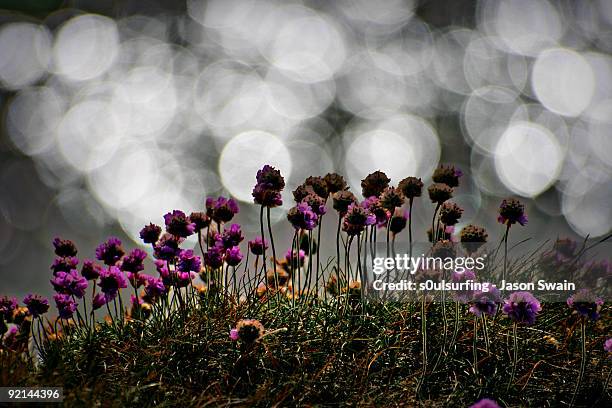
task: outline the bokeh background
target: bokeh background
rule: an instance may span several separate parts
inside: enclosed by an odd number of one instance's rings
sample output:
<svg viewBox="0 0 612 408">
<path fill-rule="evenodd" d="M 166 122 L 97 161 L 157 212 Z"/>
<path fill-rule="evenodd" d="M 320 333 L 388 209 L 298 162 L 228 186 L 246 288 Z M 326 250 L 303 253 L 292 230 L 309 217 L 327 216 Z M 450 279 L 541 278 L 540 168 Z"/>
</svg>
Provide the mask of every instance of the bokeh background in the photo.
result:
<svg viewBox="0 0 612 408">
<path fill-rule="evenodd" d="M 77 241 L 81 258 L 92 257 L 96 244 L 111 234 L 121 237 L 128 248 L 139 245 L 138 231 L 148 221 L 162 223 L 162 214 L 173 209 L 202 210 L 206 195 L 230 194 L 242 202 L 239 219 L 250 238 L 258 232 L 258 210 L 249 204 L 256 170 L 267 162 L 280 168 L 287 179 L 285 207 L 274 211 L 281 251 L 291 236 L 283 212 L 292 205 L 291 191 L 308 176 L 336 171 L 345 175 L 355 193 L 360 193 L 359 181 L 373 170 L 385 170 L 394 184 L 410 174 L 428 180 L 437 163 L 453 163 L 465 172 L 455 200 L 466 209 L 460 227 L 470 222 L 488 226 L 492 241 L 498 239 L 502 228 L 494 222 L 500 199 L 516 195 L 527 203 L 530 225 L 517 231 L 513 238 L 600 237 L 612 230 L 612 1 L 574 1 L 507 0 L 491 1 L 342 0 L 338 1 L 234 0 L 199 1 L 0 0 L 0 224 L 0 292 L 20 296 L 31 290 L 49 293 L 49 266 L 53 257 L 50 240 L 57 235 Z M 416 233 L 424 234 L 431 216 L 432 207 L 426 199 L 418 201 L 413 215 Z M 323 235 L 334 234 L 333 217 L 328 218 Z"/>
</svg>

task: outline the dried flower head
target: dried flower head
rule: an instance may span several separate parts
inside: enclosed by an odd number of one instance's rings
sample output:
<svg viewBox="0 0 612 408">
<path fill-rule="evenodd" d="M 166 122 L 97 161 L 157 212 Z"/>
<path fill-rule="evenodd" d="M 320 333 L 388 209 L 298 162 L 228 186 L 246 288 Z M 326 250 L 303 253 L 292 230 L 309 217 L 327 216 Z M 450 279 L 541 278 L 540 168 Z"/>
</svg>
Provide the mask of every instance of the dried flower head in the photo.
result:
<svg viewBox="0 0 612 408">
<path fill-rule="evenodd" d="M 263 206 L 264 207 L 272 208 L 277 207 L 282 205 L 282 197 L 279 191 L 273 190 L 269 188 L 264 184 L 257 184 L 254 188 L 252 194 L 255 203 Z"/>
<path fill-rule="evenodd" d="M 301 202 L 304 198 L 310 194 L 314 194 L 314 191 L 311 186 L 307 186 L 303 184 L 301 184 L 292 192 L 295 202 L 297 203 Z"/>
<path fill-rule="evenodd" d="M 333 201 L 333 207 L 342 217 L 347 211 L 349 206 L 357 201 L 355 195 L 351 192 L 347 190 L 340 190 L 332 195 Z"/>
<path fill-rule="evenodd" d="M 342 229 L 350 236 L 358 235 L 364 230 L 366 226 L 373 225 L 376 223 L 376 217 L 363 207 L 355 203 L 354 203 L 349 206 L 344 218 Z"/>
<path fill-rule="evenodd" d="M 449 202 L 445 202 L 440 209 L 440 219 L 443 224 L 448 225 L 453 225 L 457 224 L 463 212 L 463 209 L 459 207 L 456 203 Z"/>
<path fill-rule="evenodd" d="M 151 244 L 155 244 L 159 238 L 162 230 L 160 226 L 151 223 L 142 228 L 139 234 L 144 243 Z"/>
<path fill-rule="evenodd" d="M 207 228 L 210 224 L 211 220 L 210 217 L 203 212 L 192 212 L 189 216 L 189 218 L 190 222 L 194 224 L 195 230 L 197 232 L 201 231 L 202 229 Z"/>
<path fill-rule="evenodd" d="M 483 245 L 487 242 L 488 235 L 485 229 L 481 227 L 475 225 L 469 224 L 461 230 L 460 237 L 460 241 L 466 250 L 471 253 L 475 252 Z"/>
<path fill-rule="evenodd" d="M 581 316 L 586 317 L 594 321 L 599 319 L 601 313 L 599 313 L 604 302 L 601 298 L 597 296 L 589 289 L 581 289 L 567 299 L 567 304 L 573 312 Z"/>
<path fill-rule="evenodd" d="M 407 225 L 408 216 L 409 216 L 407 211 L 403 211 L 399 209 L 396 209 L 394 214 L 391 218 L 389 226 L 391 232 L 395 235 L 399 234 Z"/>
<path fill-rule="evenodd" d="M 264 327 L 258 320 L 254 319 L 243 319 L 237 322 L 236 329 L 240 340 L 246 343 L 252 343 L 259 339 L 263 336 L 264 332 Z"/>
<path fill-rule="evenodd" d="M 520 201 L 516 199 L 511 198 L 503 200 L 500 206 L 499 211 L 498 222 L 509 226 L 514 224 L 518 222 L 520 224 L 524 226 L 527 222 L 527 217 L 525 213 L 525 207 Z"/>
<path fill-rule="evenodd" d="M 273 269 L 268 270 L 266 274 L 266 278 L 268 286 L 275 289 L 285 286 L 288 284 L 290 276 L 288 272 L 283 269 L 276 269 L 276 275 Z M 277 281 L 278 283 L 278 288 L 277 285 Z"/>
<path fill-rule="evenodd" d="M 406 199 L 412 199 L 416 197 L 420 197 L 422 195 L 423 183 L 420 178 L 412 177 L 407 177 L 399 182 L 398 188 L 403 195 Z"/>
<path fill-rule="evenodd" d="M 65 240 L 57 237 L 52 242 L 55 249 L 55 254 L 60 257 L 73 257 L 77 255 L 77 249 L 73 241 L 69 240 Z"/>
<path fill-rule="evenodd" d="M 435 183 L 442 183 L 447 185 L 450 187 L 457 187 L 459 184 L 459 179 L 463 174 L 461 170 L 457 169 L 451 165 L 448 166 L 440 165 L 434 172 L 432 179 Z"/>
<path fill-rule="evenodd" d="M 530 325 L 535 323 L 536 316 L 542 309 L 540 303 L 530 292 L 523 291 L 521 292 L 515 292 L 510 295 L 508 299 L 506 299 L 502 310 L 510 319 L 516 323 Z"/>
<path fill-rule="evenodd" d="M 329 173 L 324 176 L 324 180 L 327 186 L 327 190 L 331 195 L 339 191 L 346 190 L 347 188 L 347 184 L 344 178 L 340 175 L 336 173 Z"/>
<path fill-rule="evenodd" d="M 390 180 L 384 172 L 380 171 L 375 171 L 367 176 L 366 178 L 361 181 L 362 193 L 364 198 L 368 198 L 372 196 L 378 197 L 389 185 Z"/>
<path fill-rule="evenodd" d="M 401 192 L 397 189 L 393 187 L 388 187 L 381 193 L 380 200 L 380 205 L 391 213 L 393 213 L 395 209 L 401 207 L 404 203 L 404 197 Z"/>
<path fill-rule="evenodd" d="M 318 177 L 310 176 L 302 183 L 306 186 L 310 186 L 315 194 L 325 200 L 329 194 L 327 184 L 323 177 Z"/>
<path fill-rule="evenodd" d="M 453 189 L 446 184 L 442 183 L 434 183 L 428 187 L 428 191 L 429 195 L 431 201 L 440 205 L 451 198 L 453 194 Z"/>
</svg>

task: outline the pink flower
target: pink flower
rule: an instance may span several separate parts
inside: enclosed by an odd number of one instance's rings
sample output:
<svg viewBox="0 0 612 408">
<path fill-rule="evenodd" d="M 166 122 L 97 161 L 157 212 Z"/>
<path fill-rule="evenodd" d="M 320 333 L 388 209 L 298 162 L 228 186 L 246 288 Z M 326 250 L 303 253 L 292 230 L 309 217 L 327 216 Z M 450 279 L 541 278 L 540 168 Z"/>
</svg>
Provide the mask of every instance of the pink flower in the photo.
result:
<svg viewBox="0 0 612 408">
<path fill-rule="evenodd" d="M 230 330 L 230 339 L 233 341 L 237 341 L 239 338 L 239 334 L 237 329 L 235 328 L 234 328 Z"/>
</svg>

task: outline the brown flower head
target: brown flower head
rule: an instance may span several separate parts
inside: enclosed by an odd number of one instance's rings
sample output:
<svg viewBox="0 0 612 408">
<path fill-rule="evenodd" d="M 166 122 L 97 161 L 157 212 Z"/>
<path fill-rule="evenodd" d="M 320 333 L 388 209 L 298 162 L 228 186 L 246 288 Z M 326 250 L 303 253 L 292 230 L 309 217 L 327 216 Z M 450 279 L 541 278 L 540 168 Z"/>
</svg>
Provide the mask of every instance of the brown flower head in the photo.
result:
<svg viewBox="0 0 612 408">
<path fill-rule="evenodd" d="M 343 216 L 347 211 L 349 206 L 357 201 L 357 200 L 353 193 L 347 190 L 341 190 L 333 194 L 333 208 L 337 211 Z"/>
<path fill-rule="evenodd" d="M 254 319 L 242 319 L 237 323 L 236 328 L 238 332 L 239 339 L 246 343 L 252 343 L 262 337 L 264 333 L 264 327 L 258 320 Z"/>
<path fill-rule="evenodd" d="M 461 170 L 457 169 L 451 165 L 447 166 L 441 165 L 435 170 L 432 178 L 434 182 L 439 183 L 443 183 L 451 187 L 457 187 L 459 184 L 459 179 L 462 175 Z"/>
<path fill-rule="evenodd" d="M 347 189 L 347 184 L 343 177 L 336 173 L 329 173 L 323 178 L 327 186 L 327 190 L 331 195 L 339 191 Z"/>
<path fill-rule="evenodd" d="M 380 203 L 382 207 L 386 209 L 393 214 L 395 208 L 401 207 L 404 203 L 404 198 L 401 192 L 397 189 L 393 187 L 387 187 L 382 193 L 380 199 Z"/>
<path fill-rule="evenodd" d="M 398 185 L 398 189 L 399 189 L 406 199 L 411 199 L 416 197 L 420 197 L 422 195 L 423 183 L 420 178 L 412 177 L 408 177 L 400 181 Z"/>
<path fill-rule="evenodd" d="M 481 227 L 470 224 L 465 227 L 461 230 L 460 236 L 460 240 L 464 248 L 470 253 L 475 252 L 483 245 L 487 242 L 488 235 L 485 229 Z"/>
<path fill-rule="evenodd" d="M 461 217 L 463 209 L 459 207 L 456 203 L 449 202 L 445 202 L 442 206 L 440 210 L 440 219 L 443 224 L 450 226 L 455 225 Z"/>
<path fill-rule="evenodd" d="M 310 176 L 302 183 L 306 186 L 311 186 L 314 193 L 326 200 L 329 194 L 327 184 L 323 177 L 318 177 Z"/>
<path fill-rule="evenodd" d="M 375 171 L 367 176 L 366 178 L 361 181 L 362 193 L 364 198 L 374 196 L 378 197 L 389 185 L 390 180 L 384 172 L 380 171 Z"/>
<path fill-rule="evenodd" d="M 194 224 L 195 224 L 195 232 L 200 231 L 210 225 L 211 219 L 203 212 L 192 212 L 189 217 L 190 222 Z"/>
<path fill-rule="evenodd" d="M 446 184 L 442 183 L 433 183 L 428 189 L 429 196 L 432 202 L 440 205 L 452 197 L 453 189 Z"/>
</svg>

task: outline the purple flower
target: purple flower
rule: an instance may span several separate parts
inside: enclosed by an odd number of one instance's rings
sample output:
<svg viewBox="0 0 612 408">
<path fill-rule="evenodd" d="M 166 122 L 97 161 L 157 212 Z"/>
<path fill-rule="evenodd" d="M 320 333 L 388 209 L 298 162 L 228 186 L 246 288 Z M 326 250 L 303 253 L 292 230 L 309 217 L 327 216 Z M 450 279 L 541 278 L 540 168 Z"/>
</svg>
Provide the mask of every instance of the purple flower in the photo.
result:
<svg viewBox="0 0 612 408">
<path fill-rule="evenodd" d="M 140 233 L 140 237 L 144 243 L 149 244 L 155 244 L 159 238 L 162 230 L 160 226 L 151 223 L 141 229 Z"/>
<path fill-rule="evenodd" d="M 65 272 L 61 271 L 56 273 L 53 279 L 50 281 L 57 293 L 71 295 L 79 298 L 83 297 L 88 286 L 87 280 L 83 277 L 79 275 L 77 270 L 74 269 L 69 272 Z"/>
<path fill-rule="evenodd" d="M 154 299 L 158 298 L 162 296 L 166 293 L 166 288 L 163 282 L 162 278 L 149 277 L 145 285 L 145 291 L 146 295 Z"/>
<path fill-rule="evenodd" d="M 256 184 L 252 192 L 252 194 L 255 203 L 267 207 L 272 208 L 277 207 L 282 205 L 282 197 L 279 191 L 274 190 L 270 189 L 268 185 L 264 184 Z"/>
<path fill-rule="evenodd" d="M 511 293 L 508 299 L 506 299 L 502 310 L 510 319 L 516 323 L 530 325 L 534 323 L 537 315 L 542 309 L 539 301 L 529 292 L 523 291 Z"/>
<path fill-rule="evenodd" d="M 378 228 L 386 227 L 388 221 L 391 215 L 391 213 L 382 206 L 378 197 L 374 196 L 365 199 L 362 204 L 363 208 L 376 217 L 376 224 Z"/>
<path fill-rule="evenodd" d="M 178 288 L 187 287 L 192 280 L 197 276 L 194 272 L 187 272 L 175 271 L 177 272 L 173 272 L 173 277 L 170 278 L 175 280 L 173 281 L 174 285 Z"/>
<path fill-rule="evenodd" d="M 234 246 L 234 247 L 227 249 L 225 253 L 225 259 L 228 265 L 232 266 L 236 266 L 240 263 L 243 258 L 243 256 L 238 246 Z"/>
<path fill-rule="evenodd" d="M 218 223 L 224 223 L 228 222 L 239 212 L 239 208 L 236 202 L 232 198 L 228 199 L 220 196 L 216 200 L 212 198 L 207 198 L 206 203 L 206 214 L 214 221 Z"/>
<path fill-rule="evenodd" d="M 524 226 L 527 222 L 527 216 L 525 213 L 525 208 L 523 204 L 519 201 L 511 198 L 503 200 L 500 206 L 499 211 L 498 222 L 509 226 L 514 224 L 518 222 L 519 224 Z"/>
<path fill-rule="evenodd" d="M 200 272 L 201 266 L 201 261 L 200 257 L 194 255 L 193 250 L 182 250 L 179 256 L 179 260 L 177 266 L 179 271 L 184 272 L 188 272 L 192 271 L 196 272 Z"/>
<path fill-rule="evenodd" d="M 56 236 L 52 242 L 55 249 L 55 254 L 60 257 L 72 257 L 77 255 L 77 249 L 73 241 L 69 240 L 64 240 Z"/>
<path fill-rule="evenodd" d="M 107 304 L 107 297 L 102 293 L 97 293 L 92 300 L 92 304 L 93 310 L 97 310 Z"/>
<path fill-rule="evenodd" d="M 49 303 L 47 299 L 39 295 L 35 294 L 28 294 L 23 300 L 23 301 L 27 308 L 30 314 L 35 318 L 39 317 L 47 312 L 49 308 Z"/>
<path fill-rule="evenodd" d="M 127 278 L 133 288 L 138 288 L 142 286 L 146 283 L 147 279 L 148 276 L 144 274 L 128 272 L 127 274 Z"/>
<path fill-rule="evenodd" d="M 123 256 L 125 252 L 121 246 L 121 240 L 115 237 L 110 237 L 107 241 L 103 243 L 96 248 L 96 258 L 101 261 L 103 261 L 105 265 L 111 266 L 115 265 Z"/>
<path fill-rule="evenodd" d="M 265 184 L 272 190 L 281 192 L 285 186 L 285 182 L 280 172 L 280 171 L 269 165 L 263 165 L 262 169 L 258 170 L 256 177 L 257 184 Z"/>
<path fill-rule="evenodd" d="M 155 258 L 160 259 L 166 261 L 174 261 L 176 257 L 180 254 L 180 250 L 179 246 L 182 240 L 170 234 L 164 234 L 154 246 L 154 254 Z"/>
<path fill-rule="evenodd" d="M 500 406 L 494 401 L 490 399 L 486 398 L 484 398 L 475 403 L 468 408 L 500 408 Z"/>
<path fill-rule="evenodd" d="M 251 252 L 255 255 L 262 255 L 267 247 L 268 249 L 268 244 L 266 240 L 260 236 L 259 236 L 255 238 L 255 239 L 248 242 L 248 246 Z"/>
<path fill-rule="evenodd" d="M 18 307 L 17 298 L 10 298 L 7 296 L 2 296 L 0 299 L 0 317 L 4 317 L 5 320 L 10 320 L 14 311 Z"/>
<path fill-rule="evenodd" d="M 191 222 L 184 212 L 179 210 L 175 210 L 170 213 L 164 214 L 164 219 L 166 227 L 166 231 L 171 234 L 177 237 L 185 238 L 191 235 L 195 232 L 195 224 Z"/>
<path fill-rule="evenodd" d="M 604 350 L 609 353 L 612 353 L 612 338 L 609 338 L 605 341 L 604 346 Z"/>
<path fill-rule="evenodd" d="M 239 224 L 232 224 L 229 229 L 226 228 L 221 236 L 221 240 L 225 249 L 230 248 L 238 245 L 245 239 L 242 233 L 241 228 Z"/>
<path fill-rule="evenodd" d="M 223 254 L 224 256 L 223 248 L 215 245 L 209 248 L 208 250 L 204 255 L 204 261 L 205 265 L 210 267 L 214 269 L 221 267 L 223 264 Z"/>
<path fill-rule="evenodd" d="M 144 270 L 144 261 L 147 256 L 146 252 L 138 248 L 131 251 L 126 257 L 124 257 L 121 263 L 121 270 L 125 272 L 137 273 Z"/>
<path fill-rule="evenodd" d="M 55 274 L 60 271 L 67 272 L 71 270 L 76 268 L 79 262 L 78 258 L 74 257 L 57 257 L 54 261 L 50 268 L 53 272 Z"/>
<path fill-rule="evenodd" d="M 466 270 L 463 272 L 453 272 L 451 276 L 451 280 L 453 283 L 457 283 L 461 284 L 470 281 L 475 281 L 476 277 L 475 273 L 471 270 Z M 458 302 L 465 304 L 473 297 L 473 291 L 468 289 L 464 290 L 456 290 L 452 292 L 452 297 Z"/>
<path fill-rule="evenodd" d="M 576 313 L 583 317 L 587 317 L 594 321 L 599 319 L 600 315 L 599 313 L 604 302 L 601 298 L 596 296 L 593 292 L 588 289 L 581 289 L 567 299 L 567 305 Z"/>
<path fill-rule="evenodd" d="M 114 299 L 117 295 L 119 290 L 123 288 L 127 288 L 127 282 L 123 274 L 120 269 L 114 266 L 111 266 L 107 269 L 103 269 L 100 275 L 98 285 L 101 289 L 101 290 L 105 295 L 108 301 Z"/>
<path fill-rule="evenodd" d="M 314 229 L 317 224 L 318 216 L 306 202 L 302 202 L 293 207 L 288 211 L 287 216 L 288 220 L 296 230 L 302 229 L 306 230 L 310 230 Z"/>
<path fill-rule="evenodd" d="M 476 316 L 479 317 L 483 314 L 491 316 L 495 315 L 497 310 L 497 306 L 501 301 L 501 296 L 498 288 L 488 284 L 488 291 L 476 291 L 474 292 L 471 300 L 469 301 L 470 305 L 469 311 Z"/>
<path fill-rule="evenodd" d="M 239 333 L 237 329 L 236 328 L 232 328 L 230 331 L 230 335 L 229 336 L 232 341 L 236 341 L 239 340 Z"/>
<path fill-rule="evenodd" d="M 299 266 L 303 265 L 305 261 L 305 251 L 300 249 L 299 251 L 291 250 L 293 249 L 289 248 L 286 253 L 285 256 L 286 261 L 293 267 L 295 262 L 297 261 Z"/>
<path fill-rule="evenodd" d="M 58 309 L 59 317 L 63 319 L 68 319 L 72 317 L 74 313 L 77 309 L 77 305 L 74 301 L 70 295 L 62 294 L 56 294 L 53 296 L 57 309 Z"/>
<path fill-rule="evenodd" d="M 252 195 L 255 203 L 270 208 L 282 205 L 282 201 L 280 193 L 285 186 L 285 182 L 280 172 L 280 171 L 269 165 L 266 165 L 257 172 L 256 179 L 257 182 L 253 189 Z"/>
<path fill-rule="evenodd" d="M 302 201 L 308 204 L 311 208 L 314 213 L 319 217 L 320 217 L 326 213 L 325 203 L 326 203 L 325 199 L 316 194 L 312 193 L 304 197 Z"/>
<path fill-rule="evenodd" d="M 85 279 L 90 280 L 96 280 L 99 276 L 102 269 L 102 267 L 96 264 L 91 260 L 85 260 L 81 269 L 81 274 Z"/>
<path fill-rule="evenodd" d="M 373 225 L 376 223 L 376 216 L 372 214 L 366 209 L 358 204 L 354 203 L 349 206 L 347 212 L 344 217 L 342 228 L 347 234 L 351 236 L 360 234 L 364 230 L 366 226 Z"/>
</svg>

